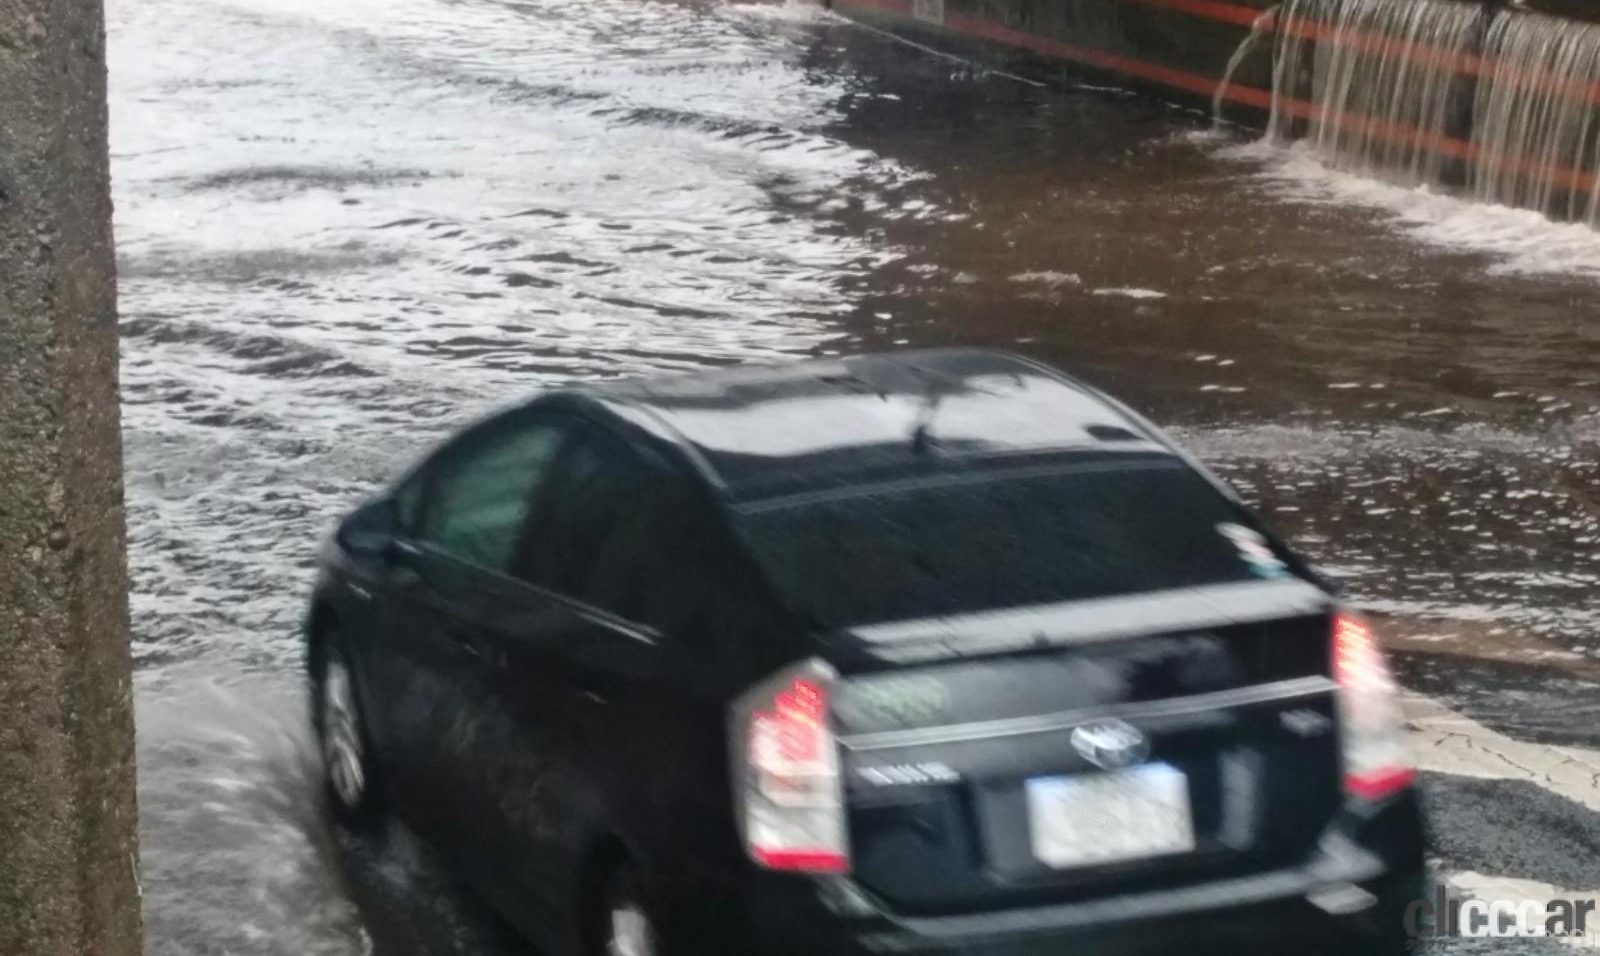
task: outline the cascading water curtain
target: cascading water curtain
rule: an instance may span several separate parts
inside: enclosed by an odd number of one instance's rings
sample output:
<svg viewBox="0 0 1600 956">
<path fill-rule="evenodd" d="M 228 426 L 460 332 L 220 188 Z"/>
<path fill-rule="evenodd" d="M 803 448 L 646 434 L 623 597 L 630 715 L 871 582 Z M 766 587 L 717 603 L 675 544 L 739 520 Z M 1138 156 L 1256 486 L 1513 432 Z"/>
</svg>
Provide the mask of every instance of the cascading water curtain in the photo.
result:
<svg viewBox="0 0 1600 956">
<path fill-rule="evenodd" d="M 1477 4 L 1435 0 L 1288 0 L 1279 19 L 1270 133 L 1279 142 L 1304 139 L 1323 162 L 1332 167 L 1410 185 L 1438 184 L 1462 179 L 1472 105 L 1472 86 L 1457 75 L 1461 60 L 1475 56 L 1486 16 Z"/>
<path fill-rule="evenodd" d="M 1563 219 L 1600 224 L 1600 26 L 1516 9 L 1487 14 L 1481 4 L 1446 0 L 1287 0 L 1278 18 L 1270 134 L 1280 144 L 1302 139 L 1327 166 L 1412 186 L 1464 187 L 1477 200 L 1535 210 Z"/>
<path fill-rule="evenodd" d="M 1595 180 L 1600 168 L 1595 142 L 1600 126 L 1600 27 L 1532 13 L 1509 12 L 1499 15 L 1489 29 L 1484 46 L 1484 70 L 1478 82 L 1472 140 L 1477 152 L 1470 180 L 1471 192 L 1479 200 L 1538 210 L 1560 218 L 1595 223 L 1600 202 Z"/>
</svg>

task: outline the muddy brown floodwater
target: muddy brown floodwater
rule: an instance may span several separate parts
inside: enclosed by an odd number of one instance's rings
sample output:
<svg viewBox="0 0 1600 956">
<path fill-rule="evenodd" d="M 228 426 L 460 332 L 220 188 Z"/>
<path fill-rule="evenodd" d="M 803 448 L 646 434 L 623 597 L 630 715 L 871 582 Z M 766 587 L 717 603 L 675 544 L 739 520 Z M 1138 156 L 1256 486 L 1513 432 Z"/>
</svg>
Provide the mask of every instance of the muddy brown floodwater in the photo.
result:
<svg viewBox="0 0 1600 956">
<path fill-rule="evenodd" d="M 1105 385 L 1177 432 L 1376 613 L 1414 658 L 1412 679 L 1437 690 L 1439 652 L 1582 671 L 1600 664 L 1600 325 L 1591 313 L 1600 276 L 1600 234 L 1325 172 L 1299 153 L 1212 131 L 1208 119 L 1110 91 L 1042 89 L 904 46 L 809 8 L 629 0 L 109 0 L 140 737 L 144 880 L 152 954 L 493 951 L 496 929 L 426 864 L 427 851 L 404 833 L 341 853 L 318 813 L 300 689 L 297 626 L 316 544 L 332 518 L 447 430 L 496 405 L 571 380 L 862 350 L 961 343 L 1020 349 Z M 1558 722 L 1524 683 L 1494 692 L 1499 723 L 1553 735 L 1600 707 L 1575 697 Z"/>
</svg>

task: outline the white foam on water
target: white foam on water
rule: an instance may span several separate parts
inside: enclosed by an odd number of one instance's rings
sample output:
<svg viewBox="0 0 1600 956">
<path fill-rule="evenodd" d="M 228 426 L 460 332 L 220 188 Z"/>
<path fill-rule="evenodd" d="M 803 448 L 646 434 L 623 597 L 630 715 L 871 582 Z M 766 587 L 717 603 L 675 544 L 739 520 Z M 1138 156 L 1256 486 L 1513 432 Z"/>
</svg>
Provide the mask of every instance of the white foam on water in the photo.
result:
<svg viewBox="0 0 1600 956">
<path fill-rule="evenodd" d="M 1080 274 L 1051 270 L 1040 271 L 1027 271 L 1014 274 L 1009 277 L 1011 281 L 1021 283 L 1035 283 L 1054 288 L 1059 288 L 1065 286 L 1077 286 L 1083 284 Z"/>
<path fill-rule="evenodd" d="M 1554 222 L 1538 212 L 1472 201 L 1427 187 L 1406 187 L 1331 169 L 1320 162 L 1304 143 L 1282 147 L 1260 140 L 1246 144 L 1236 144 L 1217 151 L 1222 158 L 1258 165 L 1255 175 L 1277 195 L 1290 201 L 1363 207 L 1385 214 L 1396 228 L 1423 242 L 1452 251 L 1482 254 L 1491 258 L 1487 268 L 1491 274 L 1600 276 L 1600 233 L 1583 224 Z"/>
<path fill-rule="evenodd" d="M 1168 297 L 1167 293 L 1156 290 L 1141 288 L 1112 287 L 1095 289 L 1091 294 L 1102 297 L 1120 297 L 1141 300 L 1149 300 L 1164 299 Z"/>
<path fill-rule="evenodd" d="M 727 0 L 725 8 L 730 13 L 756 18 L 781 22 L 814 23 L 837 17 L 819 0 Z"/>
</svg>

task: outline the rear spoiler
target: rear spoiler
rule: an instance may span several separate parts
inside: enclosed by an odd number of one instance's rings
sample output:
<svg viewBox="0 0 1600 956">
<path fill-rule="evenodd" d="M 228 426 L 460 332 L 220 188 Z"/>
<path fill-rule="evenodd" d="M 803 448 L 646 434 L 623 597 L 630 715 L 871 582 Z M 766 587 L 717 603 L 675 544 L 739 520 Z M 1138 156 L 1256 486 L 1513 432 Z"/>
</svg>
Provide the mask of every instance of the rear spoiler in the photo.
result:
<svg viewBox="0 0 1600 956">
<path fill-rule="evenodd" d="M 862 626 L 836 632 L 829 638 L 830 656 L 840 666 L 925 662 L 995 655 L 1055 647 L 1075 646 L 1140 636 L 1197 630 L 1330 613 L 1338 602 L 1324 590 L 1297 577 L 1202 586 Z"/>
</svg>

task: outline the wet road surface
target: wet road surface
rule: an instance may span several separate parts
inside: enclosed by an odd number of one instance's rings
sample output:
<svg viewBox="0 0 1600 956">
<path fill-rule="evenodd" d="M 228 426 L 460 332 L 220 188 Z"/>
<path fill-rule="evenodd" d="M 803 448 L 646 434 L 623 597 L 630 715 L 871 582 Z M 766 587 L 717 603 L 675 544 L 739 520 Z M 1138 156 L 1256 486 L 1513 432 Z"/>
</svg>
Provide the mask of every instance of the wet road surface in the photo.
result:
<svg viewBox="0 0 1600 956">
<path fill-rule="evenodd" d="M 114 183 L 122 274 L 125 406 L 139 705 L 144 882 L 152 954 L 490 952 L 509 942 L 402 831 L 344 847 L 319 817 L 299 680 L 298 624 L 317 540 L 332 518 L 453 427 L 541 387 L 588 378 L 914 345 L 979 344 L 1021 349 L 1107 386 L 1173 429 L 1386 622 L 1410 685 L 1515 738 L 1600 748 L 1600 326 L 1589 313 L 1600 278 L 1600 234 L 1324 172 L 1303 156 L 1213 131 L 1207 119 L 1113 92 L 1044 90 L 916 50 L 807 8 L 641 0 L 345 0 L 110 0 Z M 1599 887 L 1587 810 L 1516 783 L 1429 776 L 1442 866 Z"/>
</svg>

